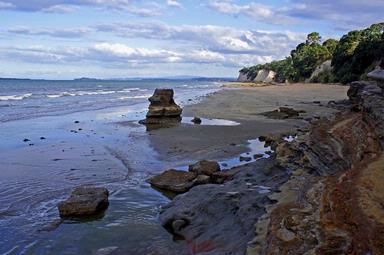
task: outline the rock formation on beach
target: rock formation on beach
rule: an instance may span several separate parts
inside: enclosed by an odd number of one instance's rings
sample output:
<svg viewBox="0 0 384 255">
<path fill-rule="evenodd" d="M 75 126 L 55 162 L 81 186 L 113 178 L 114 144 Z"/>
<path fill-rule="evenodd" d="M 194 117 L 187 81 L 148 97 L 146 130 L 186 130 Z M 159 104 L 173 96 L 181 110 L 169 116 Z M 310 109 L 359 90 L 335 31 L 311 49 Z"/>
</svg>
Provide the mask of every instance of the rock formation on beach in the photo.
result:
<svg viewBox="0 0 384 255">
<path fill-rule="evenodd" d="M 199 185 L 213 183 L 227 177 L 226 175 L 220 176 L 216 175 L 220 170 L 220 166 L 217 162 L 213 161 L 203 160 L 189 166 L 188 172 L 184 171 L 171 169 L 164 172 L 149 179 L 149 183 L 153 186 L 162 190 L 177 193 L 185 193 L 193 187 Z"/>
<path fill-rule="evenodd" d="M 108 207 L 109 203 L 108 199 L 109 193 L 106 188 L 88 187 L 87 186 L 75 188 L 69 198 L 58 205 L 58 209 L 61 217 L 78 217 L 94 215 L 102 212 Z"/>
<path fill-rule="evenodd" d="M 173 123 L 177 123 L 181 121 L 182 108 L 175 103 L 174 98 L 174 93 L 173 89 L 156 89 L 153 95 L 148 99 L 150 103 L 147 114 L 145 120 L 140 121 L 141 124 L 150 125 L 157 125 Z"/>
</svg>

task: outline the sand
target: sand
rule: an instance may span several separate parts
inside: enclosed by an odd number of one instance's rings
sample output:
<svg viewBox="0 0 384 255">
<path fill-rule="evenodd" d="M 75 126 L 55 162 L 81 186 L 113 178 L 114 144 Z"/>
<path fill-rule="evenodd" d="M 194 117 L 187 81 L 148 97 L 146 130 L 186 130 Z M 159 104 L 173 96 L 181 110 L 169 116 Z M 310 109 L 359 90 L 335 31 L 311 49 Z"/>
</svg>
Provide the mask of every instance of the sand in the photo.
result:
<svg viewBox="0 0 384 255">
<path fill-rule="evenodd" d="M 271 86 L 241 89 L 225 89 L 204 98 L 200 103 L 188 106 L 184 108 L 183 116 L 194 116 L 235 121 L 241 124 L 236 126 L 205 126 L 203 121 L 202 125 L 194 125 L 182 124 L 176 127 L 156 130 L 149 132 L 151 144 L 159 154 L 162 161 L 177 162 L 182 165 L 194 160 L 207 159 L 213 159 L 217 160 L 234 156 L 246 151 L 246 146 L 233 146 L 246 144 L 247 140 L 257 138 L 263 135 L 291 132 L 307 124 L 306 118 L 329 116 L 336 111 L 327 106 L 328 101 L 335 100 L 343 100 L 347 98 L 348 86 L 314 84 L 294 84 L 285 86 Z M 302 115 L 303 119 L 274 120 L 263 117 L 260 113 L 274 110 L 282 106 L 290 107 L 299 110 L 307 111 Z"/>
</svg>

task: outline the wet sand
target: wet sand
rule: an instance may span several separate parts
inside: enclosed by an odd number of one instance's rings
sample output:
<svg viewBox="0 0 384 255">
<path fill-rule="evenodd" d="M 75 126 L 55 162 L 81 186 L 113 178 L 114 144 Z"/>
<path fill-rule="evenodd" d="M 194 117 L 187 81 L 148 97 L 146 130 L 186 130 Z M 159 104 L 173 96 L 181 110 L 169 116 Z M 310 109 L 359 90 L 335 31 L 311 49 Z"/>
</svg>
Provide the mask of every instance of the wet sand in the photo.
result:
<svg viewBox="0 0 384 255">
<path fill-rule="evenodd" d="M 208 159 L 217 160 L 235 156 L 247 150 L 244 145 L 248 140 L 257 138 L 263 135 L 292 132 L 308 123 L 306 119 L 316 117 L 328 116 L 336 111 L 327 106 L 327 102 L 346 99 L 347 86 L 314 84 L 293 84 L 286 86 L 271 86 L 242 89 L 226 89 L 215 93 L 204 98 L 201 103 L 184 107 L 183 116 L 231 120 L 241 124 L 236 126 L 205 126 L 203 121 L 202 125 L 192 125 L 182 124 L 176 127 L 156 130 L 149 132 L 150 143 L 159 154 L 162 160 L 177 163 L 183 165 L 195 160 Z M 275 120 L 264 117 L 260 113 L 274 110 L 283 106 L 305 111 L 306 113 L 301 114 L 302 119 Z"/>
</svg>

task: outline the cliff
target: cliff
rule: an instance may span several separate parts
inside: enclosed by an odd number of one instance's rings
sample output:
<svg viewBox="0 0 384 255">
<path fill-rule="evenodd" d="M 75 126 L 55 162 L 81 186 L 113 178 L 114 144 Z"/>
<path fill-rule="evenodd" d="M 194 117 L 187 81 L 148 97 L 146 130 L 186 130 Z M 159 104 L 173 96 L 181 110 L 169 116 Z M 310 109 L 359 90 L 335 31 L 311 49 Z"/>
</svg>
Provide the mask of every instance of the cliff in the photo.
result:
<svg viewBox="0 0 384 255">
<path fill-rule="evenodd" d="M 302 135 L 294 143 L 280 142 L 276 143 L 276 161 L 282 167 L 290 169 L 293 173 L 289 180 L 280 188 L 281 192 L 270 195 L 270 199 L 277 200 L 276 204 L 267 208 L 267 213 L 259 219 L 256 225 L 256 238 L 248 245 L 248 254 L 384 254 L 384 241 L 382 233 L 384 233 L 384 210 L 382 206 L 384 199 L 383 187 L 384 179 L 384 155 L 382 150 L 384 143 L 384 97 L 382 91 L 375 83 L 360 82 L 353 82 L 349 91 L 349 101 L 338 105 L 342 111 L 330 119 L 317 121 L 312 124 L 308 133 Z"/>
<path fill-rule="evenodd" d="M 265 69 L 262 69 L 257 72 L 256 76 L 252 75 L 252 74 L 240 71 L 239 74 L 237 81 L 240 82 L 252 82 L 265 83 L 269 83 L 273 82 L 276 75 L 277 74 L 273 71 Z"/>
<path fill-rule="evenodd" d="M 330 102 L 328 106 L 337 109 L 338 113 L 328 118 L 313 119 L 307 127 L 296 131 L 297 136 L 293 141 L 285 139 L 285 134 L 264 137 L 266 144 L 271 146 L 274 152 L 270 158 L 261 160 L 233 169 L 225 173 L 229 176 L 223 184 L 208 184 L 195 187 L 186 193 L 178 196 L 169 204 L 163 207 L 160 213 L 160 219 L 163 226 L 176 237 L 185 240 L 192 254 L 246 254 L 250 255 L 265 254 L 383 254 L 384 210 L 382 206 L 384 199 L 384 156 L 383 152 L 384 140 L 384 96 L 380 87 L 374 82 L 354 82 L 348 92 L 349 100 L 338 102 Z"/>
</svg>

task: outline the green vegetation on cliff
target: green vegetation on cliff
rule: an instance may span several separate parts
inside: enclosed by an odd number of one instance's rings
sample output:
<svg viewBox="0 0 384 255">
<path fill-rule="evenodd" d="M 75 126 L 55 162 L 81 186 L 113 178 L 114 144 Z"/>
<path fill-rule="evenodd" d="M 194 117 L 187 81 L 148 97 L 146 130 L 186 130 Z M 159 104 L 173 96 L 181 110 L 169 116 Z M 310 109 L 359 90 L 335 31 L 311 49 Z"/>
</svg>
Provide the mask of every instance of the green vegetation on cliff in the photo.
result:
<svg viewBox="0 0 384 255">
<path fill-rule="evenodd" d="M 355 80 L 364 79 L 367 72 L 371 71 L 378 62 L 384 58 L 384 23 L 371 25 L 368 29 L 352 31 L 345 35 L 338 41 L 334 39 L 328 39 L 322 43 L 320 34 L 316 32 L 310 33 L 307 37 L 306 42 L 299 44 L 296 49 L 292 50 L 290 56 L 282 60 L 270 62 L 272 63 L 261 64 L 240 70 L 241 73 L 247 74 L 249 80 L 253 80 L 257 75 L 258 71 L 264 69 L 270 70 L 276 72 L 275 80 L 278 82 L 291 81 L 295 82 L 304 81 L 310 78 L 315 82 L 336 82 L 347 83 Z M 332 61 L 332 71 L 320 73 L 315 77 L 311 77 L 316 68 L 329 59 Z"/>
</svg>

